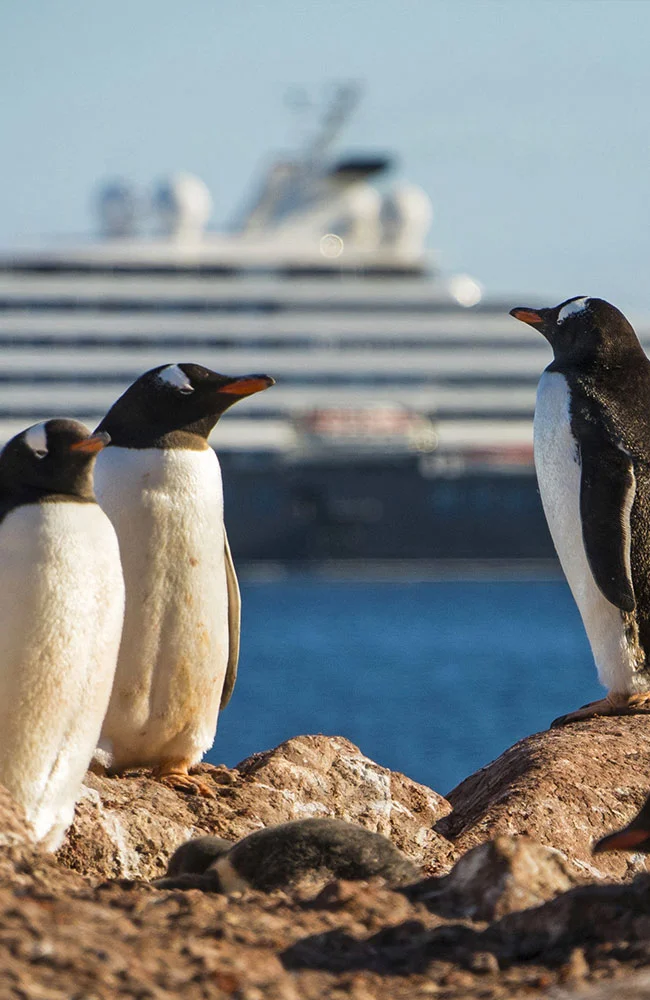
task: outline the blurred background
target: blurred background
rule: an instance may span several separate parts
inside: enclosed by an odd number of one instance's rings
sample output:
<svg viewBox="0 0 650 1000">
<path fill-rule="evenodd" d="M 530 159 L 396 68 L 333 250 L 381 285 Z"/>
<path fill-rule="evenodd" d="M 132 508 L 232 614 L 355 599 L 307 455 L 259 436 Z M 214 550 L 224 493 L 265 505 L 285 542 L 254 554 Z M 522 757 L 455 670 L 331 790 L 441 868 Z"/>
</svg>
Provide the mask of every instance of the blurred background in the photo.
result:
<svg viewBox="0 0 650 1000">
<path fill-rule="evenodd" d="M 202 0 L 183 6 L 162 0 L 94 6 L 69 1 L 0 7 L 0 128 L 4 151 L 0 206 L 0 440 L 47 416 L 72 415 L 94 425 L 131 380 L 153 365 L 191 360 L 230 374 L 266 371 L 278 384 L 229 411 L 211 438 L 223 467 L 227 524 L 242 583 L 244 612 L 240 678 L 209 759 L 230 763 L 300 732 L 342 733 L 377 760 L 444 791 L 508 745 L 599 693 L 580 619 L 557 567 L 537 496 L 531 449 L 535 385 L 551 354 L 538 334 L 507 316 L 513 305 L 551 305 L 578 294 L 606 297 L 631 317 L 645 345 L 650 342 L 648 125 L 650 4 L 633 0 L 513 0 L 486 2 L 394 0 L 220 4 Z"/>
</svg>

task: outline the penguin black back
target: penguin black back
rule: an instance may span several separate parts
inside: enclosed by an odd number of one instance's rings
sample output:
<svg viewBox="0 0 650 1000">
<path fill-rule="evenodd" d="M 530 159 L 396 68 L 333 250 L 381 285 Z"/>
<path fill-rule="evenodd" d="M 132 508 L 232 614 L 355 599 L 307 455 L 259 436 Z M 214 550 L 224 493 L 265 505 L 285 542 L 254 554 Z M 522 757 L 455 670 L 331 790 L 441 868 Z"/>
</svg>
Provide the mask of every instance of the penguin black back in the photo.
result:
<svg viewBox="0 0 650 1000">
<path fill-rule="evenodd" d="M 236 843 L 227 854 L 223 854 L 221 843 L 214 844 L 215 858 L 207 868 L 202 868 L 206 857 L 202 849 L 197 853 L 195 862 L 189 861 L 189 852 L 193 851 L 192 840 L 181 846 L 172 858 L 175 870 L 185 873 L 172 877 L 172 873 L 154 883 L 159 888 L 201 888 L 207 891 L 225 891 L 246 888 L 268 891 L 288 888 L 304 876 L 315 875 L 356 880 L 380 876 L 393 885 L 403 885 L 417 880 L 421 872 L 385 837 L 354 824 L 332 818 L 315 818 L 294 821 L 256 831 Z M 193 862 L 196 866 L 193 873 L 190 866 Z"/>
<path fill-rule="evenodd" d="M 265 375 L 251 375 L 236 377 L 223 375 L 197 364 L 183 363 L 159 366 L 140 376 L 113 405 L 99 425 L 98 430 L 109 432 L 113 446 L 138 449 L 179 447 L 198 450 L 207 448 L 207 438 L 223 412 L 240 399 L 274 384 L 274 379 Z"/>
<path fill-rule="evenodd" d="M 0 454 L 0 522 L 14 508 L 26 504 L 56 502 L 94 503 L 93 478 L 93 463 L 97 453 L 111 440 L 107 433 L 92 434 L 81 422 L 67 419 L 52 419 L 26 429 L 8 442 Z"/>
<path fill-rule="evenodd" d="M 547 370 L 563 373 L 571 389 L 572 404 L 571 423 L 573 434 L 579 442 L 583 466 L 598 465 L 604 475 L 587 475 L 582 507 L 601 510 L 601 518 L 584 518 L 587 549 L 598 549 L 604 565 L 601 577 L 608 577 L 611 582 L 604 594 L 625 613 L 636 608 L 640 645 L 650 657 L 650 447 L 650 364 L 631 325 L 620 311 L 602 299 L 571 300 L 558 308 L 558 315 L 584 301 L 583 308 L 569 313 L 562 322 L 549 328 L 560 333 L 550 340 L 557 357 Z M 627 573 L 620 547 L 608 528 L 620 521 L 621 490 L 630 485 L 630 475 L 634 476 L 634 497 L 631 512 L 631 574 Z M 608 441 L 603 441 L 602 426 Z M 634 471 L 627 468 L 630 459 Z"/>
</svg>

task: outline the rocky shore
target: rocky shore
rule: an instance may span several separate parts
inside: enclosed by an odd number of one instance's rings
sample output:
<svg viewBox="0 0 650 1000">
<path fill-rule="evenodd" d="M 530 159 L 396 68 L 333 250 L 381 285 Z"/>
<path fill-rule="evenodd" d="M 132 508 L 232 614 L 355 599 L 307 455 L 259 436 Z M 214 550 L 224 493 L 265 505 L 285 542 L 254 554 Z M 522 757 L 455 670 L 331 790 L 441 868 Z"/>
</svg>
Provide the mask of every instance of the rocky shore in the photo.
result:
<svg viewBox="0 0 650 1000">
<path fill-rule="evenodd" d="M 179 794 L 137 772 L 115 779 L 88 772 L 73 826 L 57 856 L 48 856 L 31 847 L 25 821 L 6 793 L 0 793 L 0 960 L 4 996 L 26 1000 L 72 1000 L 236 998 L 243 1000 L 451 998 L 499 998 L 531 996 L 637 999 L 650 991 L 650 889 L 645 857 L 618 854 L 591 856 L 591 841 L 632 818 L 650 787 L 650 726 L 644 717 L 596 720 L 531 736 L 461 783 L 447 798 L 377 764 L 342 737 L 300 736 L 231 768 L 203 765 L 200 772 L 214 787 L 215 799 Z M 381 882 L 305 881 L 289 892 L 218 895 L 152 889 L 147 881 L 164 873 L 169 854 L 186 838 L 211 833 L 235 840 L 261 827 L 307 816 L 336 816 L 385 834 L 423 870 L 422 880 L 402 891 L 389 890 Z"/>
</svg>

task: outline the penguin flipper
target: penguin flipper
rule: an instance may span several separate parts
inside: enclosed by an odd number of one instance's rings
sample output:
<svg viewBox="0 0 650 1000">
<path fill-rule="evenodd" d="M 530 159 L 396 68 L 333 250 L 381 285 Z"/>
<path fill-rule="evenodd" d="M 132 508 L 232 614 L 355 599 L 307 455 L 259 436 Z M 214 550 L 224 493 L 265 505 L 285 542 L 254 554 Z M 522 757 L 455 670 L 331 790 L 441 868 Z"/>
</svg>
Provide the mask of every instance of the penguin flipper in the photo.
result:
<svg viewBox="0 0 650 1000">
<path fill-rule="evenodd" d="M 241 598 L 237 578 L 226 532 L 224 527 L 225 562 L 228 604 L 229 652 L 225 679 L 221 697 L 220 710 L 224 710 L 230 699 L 236 682 L 240 644 L 241 608 Z"/>
<path fill-rule="evenodd" d="M 614 441 L 598 434 L 592 425 L 590 433 L 580 440 L 581 468 L 580 509 L 583 538 L 587 558 L 597 586 L 608 601 L 626 613 L 633 611 L 636 605 L 631 566 L 631 533 L 630 516 L 634 500 L 636 485 L 633 462 L 628 452 Z"/>
</svg>

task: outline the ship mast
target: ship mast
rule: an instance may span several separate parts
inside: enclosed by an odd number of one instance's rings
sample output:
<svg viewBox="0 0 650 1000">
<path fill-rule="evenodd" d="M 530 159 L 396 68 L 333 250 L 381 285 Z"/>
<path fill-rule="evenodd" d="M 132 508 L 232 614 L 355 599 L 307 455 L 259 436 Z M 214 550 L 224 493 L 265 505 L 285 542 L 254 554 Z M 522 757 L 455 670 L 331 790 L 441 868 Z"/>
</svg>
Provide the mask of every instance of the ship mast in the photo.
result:
<svg viewBox="0 0 650 1000">
<path fill-rule="evenodd" d="M 347 81 L 336 85 L 333 94 L 327 103 L 315 135 L 307 141 L 303 149 L 290 159 L 276 159 L 268 169 L 251 206 L 244 212 L 242 222 L 235 228 L 248 233 L 257 232 L 270 228 L 281 219 L 308 204 L 311 199 L 314 182 L 321 172 L 326 154 L 353 113 L 361 98 L 361 86 L 359 82 Z M 291 102 L 294 114 L 309 106 L 308 100 L 298 100 L 294 98 Z"/>
<path fill-rule="evenodd" d="M 326 152 L 336 139 L 360 102 L 361 96 L 361 84 L 357 81 L 349 81 L 337 85 L 333 95 L 325 109 L 320 122 L 320 127 L 316 134 L 305 150 L 304 161 L 312 166 L 322 163 Z"/>
</svg>

